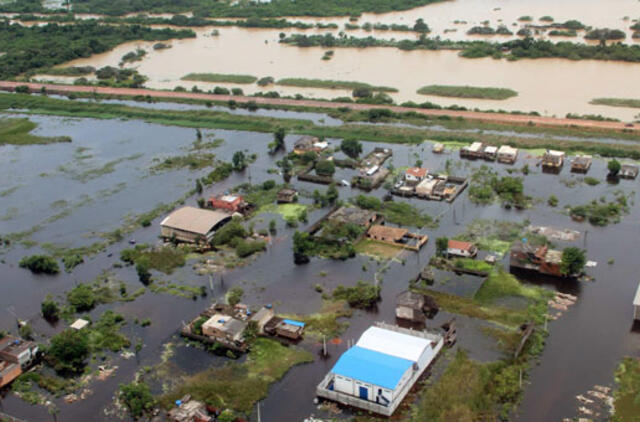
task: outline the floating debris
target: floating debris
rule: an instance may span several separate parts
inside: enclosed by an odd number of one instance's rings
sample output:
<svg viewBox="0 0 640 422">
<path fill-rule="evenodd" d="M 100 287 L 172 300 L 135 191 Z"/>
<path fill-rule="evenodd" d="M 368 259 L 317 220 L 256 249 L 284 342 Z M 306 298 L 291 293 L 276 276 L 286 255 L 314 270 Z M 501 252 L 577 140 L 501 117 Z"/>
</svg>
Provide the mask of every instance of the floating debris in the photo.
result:
<svg viewBox="0 0 640 422">
<path fill-rule="evenodd" d="M 567 311 L 569 307 L 575 304 L 577 300 L 576 296 L 570 294 L 557 292 L 554 297 L 554 298 L 548 301 L 548 306 L 562 312 L 557 312 L 556 314 L 552 316 L 550 314 L 550 319 L 554 320 L 563 315 L 561 313 Z"/>
<path fill-rule="evenodd" d="M 576 241 L 580 237 L 581 233 L 578 231 L 567 229 L 559 229 L 551 227 L 541 226 L 529 226 L 528 230 L 533 233 L 542 235 L 552 240 L 571 242 Z"/>
</svg>

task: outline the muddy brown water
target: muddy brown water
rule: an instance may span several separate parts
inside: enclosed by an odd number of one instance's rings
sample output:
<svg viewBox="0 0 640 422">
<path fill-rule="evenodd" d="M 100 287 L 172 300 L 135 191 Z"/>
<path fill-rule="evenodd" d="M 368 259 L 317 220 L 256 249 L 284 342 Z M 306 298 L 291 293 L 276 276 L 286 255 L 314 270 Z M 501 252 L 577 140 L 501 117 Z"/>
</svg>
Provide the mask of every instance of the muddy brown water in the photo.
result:
<svg viewBox="0 0 640 422">
<path fill-rule="evenodd" d="M 597 279 L 594 283 L 571 284 L 535 279 L 529 280 L 578 295 L 578 303 L 556 321 L 549 323 L 551 333 L 539 365 L 534 366 L 517 419 L 527 421 L 555 420 L 576 415 L 575 395 L 585 391 L 595 384 L 612 385 L 615 366 L 623 355 L 639 355 L 640 334 L 631 331 L 632 300 L 640 267 L 633 252 L 640 229 L 635 195 L 630 199 L 631 211 L 619 224 L 603 228 L 573 222 L 561 212 L 563 205 L 584 203 L 620 189 L 629 194 L 637 190 L 637 181 L 622 181 L 615 187 L 605 184 L 606 162 L 596 159 L 588 175 L 603 181 L 595 188 L 582 183 L 570 188 L 560 181 L 582 178 L 570 173 L 567 165 L 559 175 L 542 174 L 536 165 L 536 159 L 524 153 L 515 167 L 528 163 L 532 173 L 524 178 L 526 193 L 542 200 L 526 211 L 506 210 L 497 205 L 483 207 L 470 204 L 466 192 L 452 204 L 400 199 L 441 218 L 439 228 L 418 230 L 432 239 L 419 254 L 403 252 L 404 264 L 395 261 L 382 275 L 382 300 L 374 312 L 356 311 L 340 344 L 329 346 L 330 358 L 294 368 L 282 380 L 273 385 L 261 406 L 263 421 L 299 421 L 311 414 L 323 415 L 312 402 L 316 386 L 346 347 L 347 340 L 356 339 L 374 321 L 394 322 L 395 296 L 403 290 L 435 251 L 435 238 L 463 232 L 467 224 L 477 218 L 517 221 L 528 219 L 533 224 L 570 228 L 589 233 L 574 244 L 587 248 L 589 258 L 598 262 L 598 266 L 587 271 Z M 52 221 L 33 234 L 34 240 L 78 247 L 96 240 L 95 233 L 115 229 L 125 216 L 149 210 L 159 203 L 172 202 L 193 186 L 193 180 L 208 171 L 177 170 L 150 176 L 148 169 L 154 158 L 184 153 L 195 139 L 195 131 L 134 121 L 79 119 L 34 116 L 40 135 L 71 135 L 73 143 L 22 147 L 4 146 L 0 158 L 0 192 L 18 186 L 14 192 L 0 198 L 2 214 L 11 207 L 19 211 L 0 223 L 0 233 L 23 231 L 59 212 L 51 204 L 61 199 L 77 205 L 69 216 Z M 102 305 L 90 313 L 95 319 L 107 308 L 123 313 L 129 322 L 124 332 L 145 344 L 138 359 L 113 358 L 119 368 L 114 377 L 92 385 L 93 393 L 86 400 L 69 405 L 56 398 L 60 410 L 59 421 L 112 420 L 102 409 L 109 407 L 118 384 L 130 381 L 137 369 L 158 363 L 165 342 L 183 343 L 176 335 L 182 322 L 190 320 L 213 299 L 221 299 L 229 288 L 240 285 L 245 291 L 245 303 L 256 304 L 272 303 L 278 312 L 307 313 L 319 310 L 322 298 L 313 288 L 318 282 L 329 292 L 339 284 L 352 285 L 359 280 L 372 280 L 380 266 L 369 258 L 360 256 L 346 261 L 314 259 L 308 265 L 294 266 L 291 251 L 292 230 L 278 216 L 266 215 L 255 219 L 256 229 L 265 228 L 272 217 L 278 220 L 278 236 L 268 250 L 244 266 L 214 278 L 214 287 L 207 297 L 194 300 L 148 292 L 134 302 Z M 65 327 L 64 323 L 52 328 L 38 317 L 40 301 L 48 294 L 60 297 L 77 282 L 91 280 L 110 267 L 117 279 L 125 281 L 131 293 L 139 287 L 133 267 L 112 268 L 123 248 L 129 247 L 128 240 L 156 243 L 159 218 L 149 228 L 141 229 L 79 266 L 73 273 L 39 277 L 17 267 L 21 256 L 39 252 L 39 248 L 16 245 L 2 254 L 0 293 L 2 300 L 0 328 L 15 331 L 14 313 L 33 322 L 36 333 L 49 335 Z M 258 160 L 243 174 L 235 174 L 226 181 L 205 190 L 205 197 L 250 179 L 254 183 L 277 177 L 266 172 L 278 158 L 264 153 L 272 135 L 236 131 L 206 130 L 203 135 L 226 139 L 223 145 L 211 151 L 222 159 L 228 159 L 234 151 L 242 149 L 258 153 Z M 394 149 L 393 164 L 397 167 L 413 164 L 417 155 L 431 171 L 444 170 L 447 159 L 453 160 L 452 173 L 464 176 L 484 162 L 460 161 L 455 153 L 438 156 L 431 154 L 429 144 L 414 146 L 377 144 Z M 494 341 L 478 330 L 485 323 L 459 316 L 459 346 L 469 350 L 472 357 L 486 362 L 500 357 Z M 171 362 L 188 374 L 222 362 L 219 357 L 180 346 Z M 50 417 L 42 406 L 32 407 L 9 393 L 2 401 L 2 411 L 31 420 L 46 420 Z M 157 278 L 195 286 L 208 286 L 208 277 L 196 275 L 189 263 L 170 276 L 155 274 Z M 82 181 L 74 177 L 138 152 L 145 155 L 116 163 L 112 172 Z M 294 187 L 311 192 L 324 187 L 294 180 Z M 135 318 L 152 318 L 152 326 L 143 329 L 130 322 Z M 317 356 L 322 346 L 308 339 L 302 346 Z M 441 311 L 429 325 L 435 328 L 452 316 Z M 546 206 L 546 198 L 553 193 L 561 200 L 557 210 Z M 343 200 L 362 192 L 342 187 L 340 193 Z M 309 212 L 309 225 L 322 216 L 327 210 Z M 335 179 L 350 178 L 351 171 L 339 169 Z M 511 167 L 490 163 L 503 175 Z M 297 137 L 288 134 L 286 144 L 290 148 Z M 379 197 L 385 195 L 382 188 L 371 193 Z M 76 172 L 60 170 L 59 166 L 74 168 Z M 615 258 L 615 265 L 606 265 L 608 258 Z M 364 143 L 365 153 L 375 145 Z M 127 184 L 120 190 L 112 193 L 122 182 Z M 187 204 L 195 204 L 195 198 L 188 198 Z M 94 201 L 81 201 L 87 195 Z"/>
</svg>

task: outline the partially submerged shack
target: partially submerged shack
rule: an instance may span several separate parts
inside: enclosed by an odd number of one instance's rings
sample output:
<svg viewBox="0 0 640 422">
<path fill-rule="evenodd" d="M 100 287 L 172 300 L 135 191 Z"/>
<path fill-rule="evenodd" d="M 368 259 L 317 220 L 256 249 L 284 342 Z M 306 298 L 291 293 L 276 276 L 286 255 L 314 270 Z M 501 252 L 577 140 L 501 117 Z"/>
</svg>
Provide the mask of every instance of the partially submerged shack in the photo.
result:
<svg viewBox="0 0 640 422">
<path fill-rule="evenodd" d="M 634 179 L 638 176 L 639 170 L 638 166 L 630 164 L 623 164 L 619 173 L 619 177 L 629 179 Z"/>
<path fill-rule="evenodd" d="M 428 316 L 434 314 L 439 309 L 434 299 L 425 295 L 410 291 L 401 292 L 397 297 L 397 302 L 395 314 L 397 319 L 413 322 L 424 323 Z"/>
<path fill-rule="evenodd" d="M 282 188 L 277 194 L 277 203 L 292 203 L 297 201 L 298 197 L 298 193 L 295 189 L 289 188 Z"/>
<path fill-rule="evenodd" d="M 508 145 L 501 145 L 497 152 L 497 161 L 500 163 L 509 164 L 513 164 L 516 162 L 518 154 L 518 149 L 512 147 Z"/>
<path fill-rule="evenodd" d="M 542 158 L 542 165 L 543 169 L 555 171 L 559 170 L 564 164 L 565 153 L 561 151 L 551 150 L 546 150 L 546 151 Z"/>
<path fill-rule="evenodd" d="M 577 275 L 567 275 L 563 273 L 561 265 L 562 263 L 562 251 L 550 249 L 547 245 L 539 246 L 533 246 L 524 239 L 515 243 L 512 247 L 510 253 L 510 267 L 519 269 L 526 270 L 557 277 L 569 277 Z"/>
<path fill-rule="evenodd" d="M 587 173 L 591 166 L 593 160 L 591 155 L 578 155 L 572 160 L 571 165 L 571 171 L 578 173 Z"/>
<path fill-rule="evenodd" d="M 161 222 L 161 236 L 166 240 L 177 240 L 175 241 L 197 244 L 204 243 L 208 243 L 218 229 L 231 220 L 231 215 L 223 212 L 207 210 L 188 206 L 185 206 L 173 212 Z"/>
<path fill-rule="evenodd" d="M 481 142 L 473 142 L 471 145 L 462 147 L 460 150 L 460 157 L 463 158 L 475 159 L 484 157 L 484 144 Z"/>
</svg>

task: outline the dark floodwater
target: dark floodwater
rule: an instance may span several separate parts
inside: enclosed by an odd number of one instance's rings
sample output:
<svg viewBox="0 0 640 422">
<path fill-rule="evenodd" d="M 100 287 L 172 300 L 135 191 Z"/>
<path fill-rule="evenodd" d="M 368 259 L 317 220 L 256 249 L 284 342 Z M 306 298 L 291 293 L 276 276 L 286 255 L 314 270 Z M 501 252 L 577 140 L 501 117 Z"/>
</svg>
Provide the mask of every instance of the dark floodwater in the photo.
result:
<svg viewBox="0 0 640 422">
<path fill-rule="evenodd" d="M 408 201 L 440 219 L 438 230 L 422 229 L 432 239 L 419 254 L 405 252 L 381 274 L 383 299 L 375 312 L 356 311 L 339 345 L 329 345 L 330 358 L 294 368 L 270 390 L 269 396 L 261 403 L 262 421 L 299 421 L 313 413 L 320 414 L 313 403 L 316 385 L 345 349 L 347 339 L 356 339 L 374 321 L 394 321 L 395 296 L 407 287 L 433 253 L 437 236 L 453 236 L 476 218 L 518 221 L 529 219 L 532 224 L 566 227 L 589 233 L 576 243 L 587 248 L 589 258 L 599 263 L 588 272 L 597 278 L 594 283 L 561 286 L 541 280 L 530 280 L 579 295 L 578 303 L 556 321 L 549 323 L 551 334 L 539 365 L 533 369 L 518 420 L 549 421 L 576 415 L 576 396 L 596 384 L 612 385 L 615 365 L 624 354 L 638 354 L 640 334 L 631 332 L 631 301 L 637 285 L 640 266 L 634 252 L 640 228 L 637 222 L 640 214 L 633 195 L 631 213 L 619 224 L 602 229 L 574 222 L 560 212 L 563 206 L 585 203 L 619 189 L 630 194 L 635 191 L 638 181 L 624 181 L 614 187 L 604 183 L 606 162 L 596 159 L 589 175 L 604 181 L 595 188 L 582 183 L 569 187 L 567 181 L 582 179 L 565 167 L 560 175 L 542 174 L 535 165 L 536 159 L 523 153 L 517 167 L 528 163 L 532 171 L 525 179 L 526 193 L 542 200 L 526 211 L 504 210 L 497 205 L 478 207 L 469 202 L 466 192 L 452 204 L 414 200 Z M 0 233 L 20 232 L 45 221 L 31 237 L 35 241 L 77 246 L 95 242 L 98 233 L 115 229 L 124 218 L 179 199 L 205 171 L 173 171 L 152 175 L 148 169 L 155 159 L 184 153 L 195 139 L 195 131 L 134 121 L 79 119 L 33 116 L 42 134 L 72 136 L 72 144 L 2 148 L 0 158 L 0 193 L 15 188 L 0 199 Z M 352 285 L 359 280 L 371 280 L 382 265 L 365 256 L 339 262 L 317 259 L 306 265 L 295 266 L 291 257 L 291 230 L 278 216 L 266 215 L 254 218 L 256 229 L 267 227 L 270 218 L 278 218 L 278 237 L 266 252 L 247 265 L 224 274 L 224 283 L 216 275 L 213 289 L 206 298 L 188 299 L 148 292 L 134 302 L 103 305 L 91 313 L 96 318 L 108 307 L 125 315 L 128 321 L 150 317 L 153 325 L 143 329 L 129 322 L 124 332 L 146 344 L 138 359 L 113 358 L 119 369 L 113 378 L 91 385 L 94 393 L 85 400 L 67 406 L 58 398 L 59 421 L 113 420 L 102 411 L 110 404 L 119 383 L 129 382 L 140 367 L 157 364 L 166 342 L 184 343 L 177 336 L 178 327 L 235 285 L 244 288 L 246 304 L 272 303 L 278 312 L 310 313 L 321 308 L 321 296 L 312 288 L 319 282 L 328 292 L 339 284 Z M 133 267 L 113 268 L 121 249 L 128 246 L 127 239 L 155 243 L 158 235 L 158 220 L 151 227 L 140 230 L 79 266 L 74 272 L 53 277 L 32 275 L 16 266 L 21 256 L 41 250 L 17 244 L 0 256 L 1 329 L 15 330 L 14 315 L 31 320 L 38 335 L 50 335 L 64 326 L 51 327 L 38 316 L 40 303 L 47 294 L 61 296 L 77 282 L 91 280 L 108 268 L 117 279 L 126 281 L 130 293 L 139 287 Z M 279 177 L 267 173 L 278 158 L 265 153 L 272 136 L 267 134 L 217 130 L 202 132 L 226 142 L 210 152 L 225 160 L 241 148 L 258 154 L 258 160 L 243 174 L 233 174 L 228 180 L 206 189 L 205 196 L 223 191 L 244 181 L 258 182 Z M 467 175 L 483 162 L 459 161 L 456 153 L 434 157 L 428 144 L 421 146 L 386 145 L 394 150 L 393 163 L 397 167 L 410 165 L 419 157 L 431 171 L 443 170 L 450 159 L 452 174 Z M 469 350 L 472 357 L 486 362 L 501 357 L 494 341 L 478 330 L 484 322 L 458 316 L 459 346 Z M 187 374 L 221 362 L 219 356 L 179 346 L 171 362 Z M 29 406 L 9 393 L 2 401 L 2 411 L 34 421 L 50 419 L 45 408 Z M 208 277 L 197 275 L 189 264 L 169 276 L 158 274 L 158 278 L 195 286 L 208 285 Z M 440 286 L 472 295 L 474 278 L 463 277 Z M 309 192 L 324 187 L 294 180 L 295 187 Z M 112 172 L 86 178 L 108 162 L 114 162 Z M 452 317 L 441 311 L 428 326 L 436 327 Z M 65 207 L 59 200 L 65 200 L 71 214 L 45 223 Z M 545 204 L 550 193 L 559 197 L 560 207 L 553 209 Z M 308 339 L 302 346 L 317 355 L 322 347 Z M 339 188 L 342 200 L 360 193 L 357 189 Z M 352 171 L 339 169 L 334 179 L 350 179 Z M 309 225 L 328 210 L 317 210 L 309 214 Z M 491 163 L 502 175 L 511 167 Z M 289 134 L 286 141 L 289 148 L 297 137 Z M 365 143 L 365 154 L 376 145 Z M 196 198 L 188 198 L 186 204 L 195 204 Z M 384 196 L 382 188 L 371 194 Z M 605 263 L 613 256 L 615 265 Z"/>
</svg>

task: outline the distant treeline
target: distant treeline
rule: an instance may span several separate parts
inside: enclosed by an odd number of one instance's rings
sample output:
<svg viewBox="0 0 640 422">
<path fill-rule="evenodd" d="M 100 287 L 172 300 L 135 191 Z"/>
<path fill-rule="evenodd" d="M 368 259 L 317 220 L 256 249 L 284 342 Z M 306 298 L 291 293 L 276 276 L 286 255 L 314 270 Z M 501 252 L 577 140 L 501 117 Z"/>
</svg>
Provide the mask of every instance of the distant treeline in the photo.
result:
<svg viewBox="0 0 640 422">
<path fill-rule="evenodd" d="M 617 43 L 609 45 L 588 45 L 564 41 L 555 43 L 551 41 L 535 39 L 529 37 L 504 42 L 474 41 L 455 41 L 423 36 L 416 40 L 388 40 L 371 37 L 360 38 L 343 36 L 337 37 L 332 34 L 316 35 L 294 34 L 284 38 L 280 42 L 303 47 L 319 46 L 328 48 L 343 47 L 394 47 L 404 50 L 460 50 L 460 56 L 468 58 L 481 58 L 486 57 L 516 59 L 527 58 L 531 59 L 540 58 L 565 58 L 573 60 L 589 59 L 598 60 L 612 60 L 632 62 L 640 62 L 640 46 Z"/>
<path fill-rule="evenodd" d="M 365 12 L 384 13 L 388 12 L 406 10 L 438 2 L 443 0 L 330 0 L 319 1 L 315 0 L 273 0 L 265 3 L 249 1 L 230 2 L 224 1 L 196 0 L 139 0 L 133 1 L 73 0 L 73 12 L 121 16 L 125 14 L 142 12 L 151 13 L 178 13 L 192 11 L 195 16 L 206 17 L 271 17 L 294 16 L 338 16 L 359 15 Z M 22 0 L 0 5 L 0 12 L 33 13 L 48 13 L 53 11 L 45 8 L 40 0 Z"/>
<path fill-rule="evenodd" d="M 27 27 L 17 24 L 10 24 L 5 21 L 0 21 L 0 51 L 5 53 L 0 59 L 0 79 L 8 79 L 27 72 L 34 73 L 40 69 L 44 69 L 79 58 L 86 58 L 92 55 L 105 52 L 124 42 L 135 40 L 151 41 L 178 38 L 191 38 L 196 36 L 192 30 L 154 29 L 137 25 L 100 25 L 94 22 L 79 22 L 73 25 L 66 25 L 50 24 L 42 26 Z"/>
</svg>

